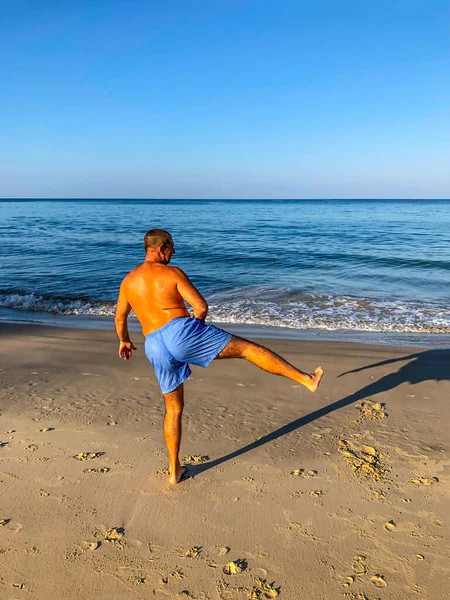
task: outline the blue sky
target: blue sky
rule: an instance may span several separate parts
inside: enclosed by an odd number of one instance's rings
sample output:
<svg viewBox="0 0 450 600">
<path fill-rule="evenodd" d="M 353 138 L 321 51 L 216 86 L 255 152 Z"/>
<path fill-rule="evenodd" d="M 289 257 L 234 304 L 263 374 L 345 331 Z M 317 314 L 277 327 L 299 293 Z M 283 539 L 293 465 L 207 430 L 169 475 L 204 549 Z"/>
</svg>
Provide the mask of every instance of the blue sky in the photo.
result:
<svg viewBox="0 0 450 600">
<path fill-rule="evenodd" d="M 450 1 L 311 1 L 121 0 L 0 0 L 1 91 L 0 96 L 0 197 L 271 198 L 450 198 Z"/>
</svg>

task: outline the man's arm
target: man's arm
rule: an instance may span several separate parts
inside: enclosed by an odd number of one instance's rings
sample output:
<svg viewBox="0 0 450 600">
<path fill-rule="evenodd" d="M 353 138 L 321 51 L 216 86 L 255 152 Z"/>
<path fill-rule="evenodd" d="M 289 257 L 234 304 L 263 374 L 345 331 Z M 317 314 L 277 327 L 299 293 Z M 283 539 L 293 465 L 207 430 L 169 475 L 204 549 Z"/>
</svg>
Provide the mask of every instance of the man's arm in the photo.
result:
<svg viewBox="0 0 450 600">
<path fill-rule="evenodd" d="M 120 342 L 119 347 L 119 356 L 127 360 L 131 358 L 133 350 L 136 350 L 130 339 L 128 330 L 127 321 L 128 316 L 131 310 L 131 306 L 126 299 L 122 285 L 120 289 L 116 310 L 115 319 L 115 324 L 116 332 Z"/>
<path fill-rule="evenodd" d="M 208 304 L 201 294 L 192 283 L 187 276 L 181 269 L 175 267 L 177 274 L 177 289 L 182 297 L 194 310 L 194 318 L 202 320 L 206 318 L 208 311 Z"/>
</svg>

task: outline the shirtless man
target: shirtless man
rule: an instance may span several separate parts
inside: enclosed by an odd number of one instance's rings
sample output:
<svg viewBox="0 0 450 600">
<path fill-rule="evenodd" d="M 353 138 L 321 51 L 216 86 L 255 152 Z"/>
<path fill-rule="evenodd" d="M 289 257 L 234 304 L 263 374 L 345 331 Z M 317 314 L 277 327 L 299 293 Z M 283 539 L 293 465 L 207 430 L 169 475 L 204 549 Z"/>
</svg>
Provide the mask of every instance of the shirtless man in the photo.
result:
<svg viewBox="0 0 450 600">
<path fill-rule="evenodd" d="M 189 363 L 205 367 L 215 359 L 232 358 L 242 358 L 273 374 L 283 376 L 303 385 L 313 392 L 317 390 L 323 374 L 322 368 L 318 367 L 312 375 L 301 371 L 268 349 L 245 339 L 234 336 L 225 331 L 205 322 L 208 311 L 208 304 L 183 271 L 168 265 L 175 252 L 172 236 L 164 230 L 152 229 L 145 234 L 144 243 L 146 260 L 126 276 L 121 285 L 117 305 L 115 321 L 116 331 L 119 338 L 119 356 L 126 360 L 130 359 L 135 348 L 130 339 L 127 324 L 128 314 L 133 310 L 141 325 L 145 338 L 145 352 L 155 371 L 165 402 L 164 434 L 169 456 L 170 467 L 169 482 L 176 485 L 188 469 L 180 464 L 179 455 L 181 436 L 181 419 L 184 403 L 183 383 L 191 373 Z M 194 315 L 193 319 L 186 308 L 185 302 L 192 307 Z"/>
</svg>

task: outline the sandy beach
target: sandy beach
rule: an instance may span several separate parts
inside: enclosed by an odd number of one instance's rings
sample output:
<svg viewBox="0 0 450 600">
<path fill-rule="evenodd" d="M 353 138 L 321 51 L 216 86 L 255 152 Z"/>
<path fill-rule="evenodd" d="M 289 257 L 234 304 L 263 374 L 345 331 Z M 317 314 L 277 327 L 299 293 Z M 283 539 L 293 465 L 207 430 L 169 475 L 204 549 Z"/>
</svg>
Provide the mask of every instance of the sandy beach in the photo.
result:
<svg viewBox="0 0 450 600">
<path fill-rule="evenodd" d="M 445 599 L 449 581 L 448 504 L 450 497 L 449 466 L 450 350 L 422 350 L 338 343 L 265 339 L 263 343 L 306 371 L 322 364 L 326 374 L 316 395 L 287 380 L 268 375 L 245 361 L 217 361 L 205 370 L 195 367 L 186 388 L 182 451 L 190 476 L 176 487 L 167 484 L 167 461 L 162 429 L 164 405 L 151 368 L 143 352 L 143 337 L 133 336 L 138 351 L 128 363 L 117 358 L 117 340 L 112 332 L 6 324 L 0 325 L 0 402 L 0 598 L 7 600 L 84 600 L 114 598 L 123 600 L 155 597 L 231 600 L 269 598 L 325 600 Z M 368 367 L 341 377 L 342 372 Z"/>
</svg>

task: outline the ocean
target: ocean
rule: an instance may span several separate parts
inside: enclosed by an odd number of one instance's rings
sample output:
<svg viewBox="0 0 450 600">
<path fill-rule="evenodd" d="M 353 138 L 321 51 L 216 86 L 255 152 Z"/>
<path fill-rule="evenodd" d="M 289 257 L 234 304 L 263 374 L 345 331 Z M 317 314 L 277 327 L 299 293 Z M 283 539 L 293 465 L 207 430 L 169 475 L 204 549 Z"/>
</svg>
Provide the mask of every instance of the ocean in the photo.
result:
<svg viewBox="0 0 450 600">
<path fill-rule="evenodd" d="M 184 270 L 206 298 L 210 306 L 209 320 L 271 335 L 304 338 L 339 339 L 420 345 L 440 345 L 448 343 L 450 328 L 450 200 L 210 200 L 0 200 L 0 320 L 36 322 L 74 327 L 111 327 L 119 285 L 125 274 L 144 259 L 143 236 L 148 229 L 156 227 L 170 231 L 174 237 L 176 253 L 171 263 Z"/>
</svg>

